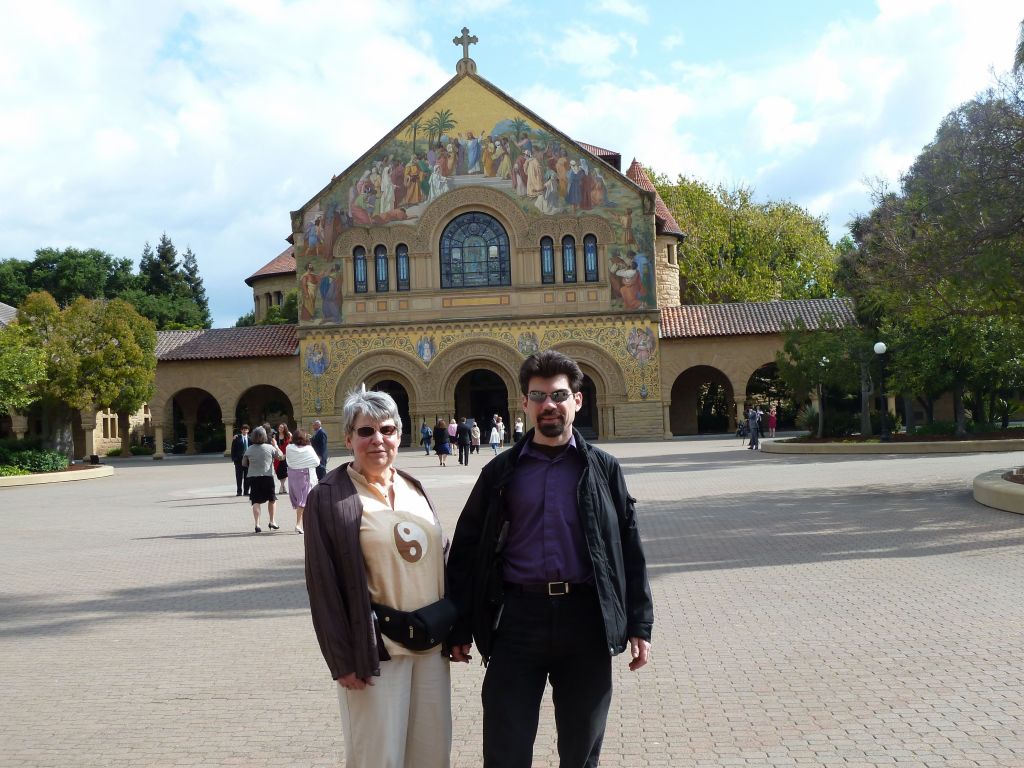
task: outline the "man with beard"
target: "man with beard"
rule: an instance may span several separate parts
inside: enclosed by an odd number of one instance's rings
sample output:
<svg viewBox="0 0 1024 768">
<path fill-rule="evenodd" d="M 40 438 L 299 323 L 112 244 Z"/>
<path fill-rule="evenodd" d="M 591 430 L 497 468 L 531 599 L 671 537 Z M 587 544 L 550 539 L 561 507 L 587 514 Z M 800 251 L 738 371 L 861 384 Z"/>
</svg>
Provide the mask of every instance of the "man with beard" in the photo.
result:
<svg viewBox="0 0 1024 768">
<path fill-rule="evenodd" d="M 513 449 L 500 454 L 485 466 L 458 521 L 448 564 L 449 595 L 459 608 L 459 619 L 449 637 L 452 661 L 468 661 L 473 641 L 488 665 L 483 685 L 483 765 L 487 768 L 530 768 L 540 709 L 546 682 L 552 686 L 561 767 L 597 767 L 612 693 L 611 657 L 630 647 L 630 670 L 638 670 L 648 662 L 654 611 L 634 507 L 617 460 L 584 440 L 571 425 L 583 402 L 581 369 L 571 358 L 550 350 L 528 356 L 519 372 L 523 409 L 535 426 Z"/>
</svg>

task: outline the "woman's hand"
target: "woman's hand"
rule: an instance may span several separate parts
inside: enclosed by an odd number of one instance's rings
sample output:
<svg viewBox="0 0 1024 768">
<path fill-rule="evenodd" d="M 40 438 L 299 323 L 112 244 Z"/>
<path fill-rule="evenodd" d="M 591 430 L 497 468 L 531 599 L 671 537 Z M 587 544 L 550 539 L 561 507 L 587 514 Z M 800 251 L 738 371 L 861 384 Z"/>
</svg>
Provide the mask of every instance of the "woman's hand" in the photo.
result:
<svg viewBox="0 0 1024 768">
<path fill-rule="evenodd" d="M 338 684 L 343 688 L 347 690 L 363 690 L 369 685 L 374 685 L 372 679 L 368 679 L 364 680 L 358 677 L 354 671 L 342 677 L 337 679 Z"/>
</svg>

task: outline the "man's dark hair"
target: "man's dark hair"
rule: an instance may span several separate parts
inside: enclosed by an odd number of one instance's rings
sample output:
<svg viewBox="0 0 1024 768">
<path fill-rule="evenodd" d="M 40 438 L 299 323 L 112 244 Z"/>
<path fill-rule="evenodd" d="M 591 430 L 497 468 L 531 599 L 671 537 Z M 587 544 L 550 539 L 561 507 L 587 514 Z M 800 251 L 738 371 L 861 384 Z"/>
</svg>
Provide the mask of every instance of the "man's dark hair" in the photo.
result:
<svg viewBox="0 0 1024 768">
<path fill-rule="evenodd" d="M 240 428 L 240 430 L 249 430 L 250 428 L 248 424 L 242 424 Z"/>
<path fill-rule="evenodd" d="M 573 393 L 580 392 L 583 380 L 583 374 L 577 363 L 572 358 L 553 350 L 548 350 L 528 356 L 519 370 L 519 382 L 523 396 L 528 393 L 530 379 L 535 377 L 546 378 L 551 378 L 564 374 L 568 378 L 570 389 Z"/>
</svg>

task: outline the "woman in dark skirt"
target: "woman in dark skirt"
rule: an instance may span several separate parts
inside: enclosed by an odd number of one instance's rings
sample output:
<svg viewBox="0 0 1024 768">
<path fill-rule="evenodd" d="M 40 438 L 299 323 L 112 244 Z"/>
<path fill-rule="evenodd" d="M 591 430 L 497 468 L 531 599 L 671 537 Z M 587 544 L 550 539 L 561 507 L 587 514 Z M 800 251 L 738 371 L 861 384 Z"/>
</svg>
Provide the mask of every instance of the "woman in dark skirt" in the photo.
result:
<svg viewBox="0 0 1024 768">
<path fill-rule="evenodd" d="M 439 419 L 436 423 L 434 430 L 434 450 L 439 459 L 439 465 L 443 467 L 445 464 L 447 456 L 450 455 L 450 437 L 448 431 L 448 423 L 443 419 Z"/>
<path fill-rule="evenodd" d="M 268 503 L 269 527 L 274 530 L 279 528 L 275 521 L 276 507 L 275 478 L 273 472 L 273 463 L 275 459 L 283 458 L 283 454 L 274 446 L 268 443 L 267 430 L 263 427 L 256 427 L 249 437 L 251 442 L 242 459 L 242 465 L 248 467 L 248 472 L 250 491 L 249 497 L 255 524 L 255 533 L 260 533 L 261 504 Z"/>
</svg>

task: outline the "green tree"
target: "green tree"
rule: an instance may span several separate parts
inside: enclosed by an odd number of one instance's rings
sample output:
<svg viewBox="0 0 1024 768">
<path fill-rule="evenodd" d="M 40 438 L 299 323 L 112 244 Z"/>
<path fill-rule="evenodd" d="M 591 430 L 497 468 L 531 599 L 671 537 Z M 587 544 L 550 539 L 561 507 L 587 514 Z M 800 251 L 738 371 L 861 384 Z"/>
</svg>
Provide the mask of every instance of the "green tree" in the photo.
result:
<svg viewBox="0 0 1024 768">
<path fill-rule="evenodd" d="M 0 413 L 12 413 L 31 404 L 37 397 L 34 392 L 36 385 L 46 375 L 46 356 L 42 348 L 34 345 L 32 336 L 28 330 L 16 323 L 5 327 L 0 327 Z"/>
<path fill-rule="evenodd" d="M 197 258 L 191 248 L 187 246 L 183 259 L 182 269 L 184 278 L 184 282 L 189 294 L 199 310 L 203 320 L 203 327 L 210 327 L 212 320 L 209 309 L 209 304 L 202 278 L 199 273 Z"/>
<path fill-rule="evenodd" d="M 239 317 L 234 327 L 251 327 L 256 325 L 255 313 L 252 309 L 249 312 Z"/>
<path fill-rule="evenodd" d="M 673 183 L 663 175 L 653 179 L 659 193 L 688 237 L 678 249 L 684 303 L 704 303 L 828 297 L 833 295 L 833 280 L 837 261 L 836 252 L 829 242 L 824 222 L 791 202 L 756 203 L 749 188 L 727 189 L 721 186 L 714 189 L 705 183 L 681 176 Z"/>
<path fill-rule="evenodd" d="M 15 306 L 20 305 L 31 291 L 45 291 L 50 293 L 61 306 L 66 306 L 79 296 L 91 298 L 110 298 L 132 285 L 135 279 L 131 261 L 127 259 L 118 259 L 100 250 L 69 248 L 63 249 L 43 248 L 36 250 L 33 261 L 8 260 L 0 263 L 0 298 Z"/>
<path fill-rule="evenodd" d="M 408 126 L 406 130 L 406 135 L 411 135 L 412 145 L 412 152 L 414 156 L 417 152 L 416 142 L 417 140 L 417 134 L 420 129 L 424 127 L 423 123 L 418 119 L 414 119 Z"/>
<path fill-rule="evenodd" d="M 517 115 L 511 121 L 512 126 L 516 139 L 521 135 L 528 133 L 530 129 L 528 124 L 522 117 Z"/>
<path fill-rule="evenodd" d="M 30 285 L 30 278 L 29 262 L 18 259 L 0 260 L 0 301 L 15 307 L 19 306 L 33 289 Z"/>
<path fill-rule="evenodd" d="M 1014 56 L 1013 71 L 1016 73 L 1024 72 L 1024 20 L 1022 20 L 1020 24 L 1019 34 Z"/>
</svg>

